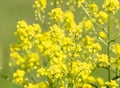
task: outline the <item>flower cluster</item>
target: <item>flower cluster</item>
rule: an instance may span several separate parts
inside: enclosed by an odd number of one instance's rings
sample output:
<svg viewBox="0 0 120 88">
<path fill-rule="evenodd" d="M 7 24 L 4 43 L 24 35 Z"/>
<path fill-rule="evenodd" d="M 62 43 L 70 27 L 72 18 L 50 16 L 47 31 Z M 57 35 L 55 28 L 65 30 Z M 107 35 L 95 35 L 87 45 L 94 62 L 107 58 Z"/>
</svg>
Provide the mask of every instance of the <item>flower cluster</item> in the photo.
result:
<svg viewBox="0 0 120 88">
<path fill-rule="evenodd" d="M 102 11 L 100 11 L 98 15 L 98 21 L 100 24 L 104 24 L 108 19 L 108 14 L 106 12 Z"/>
<path fill-rule="evenodd" d="M 60 21 L 61 22 L 63 18 L 63 13 L 61 9 L 62 8 L 55 8 L 54 10 L 53 8 L 50 14 L 50 16 L 52 17 L 51 20 L 52 18 L 55 22 L 59 22 Z"/>
<path fill-rule="evenodd" d="M 46 9 L 47 1 L 45 0 L 35 0 L 35 2 L 33 6 L 34 10 L 35 8 L 34 14 L 35 12 L 36 19 L 40 18 L 41 20 L 41 13 L 44 12 L 45 7 Z"/>
<path fill-rule="evenodd" d="M 20 84 L 22 84 L 23 83 L 25 79 L 24 80 L 25 71 L 24 70 L 20 70 L 18 69 L 17 71 L 13 73 L 14 81 Z"/>
<path fill-rule="evenodd" d="M 119 88 L 120 68 L 120 44 L 116 41 L 120 36 L 120 34 L 116 34 L 110 37 L 112 31 L 116 30 L 112 25 L 111 20 L 116 16 L 111 14 L 111 18 L 109 14 L 113 13 L 117 15 L 116 10 L 119 10 L 119 0 L 104 0 L 101 5 L 102 9 L 98 4 L 91 0 L 78 0 L 74 1 L 74 0 L 65 1 L 61 0 L 62 1 L 54 0 L 56 1 L 52 4 L 54 7 L 50 5 L 52 9 L 48 10 L 45 20 L 50 21 L 50 24 L 48 25 L 48 29 L 43 29 L 47 27 L 43 25 L 45 21 L 43 19 L 39 19 L 42 24 L 28 24 L 23 20 L 18 22 L 17 26 L 17 30 L 15 33 L 16 39 L 16 43 L 11 45 L 10 49 L 10 53 L 11 59 L 10 66 L 15 67 L 13 74 L 13 81 L 25 88 L 109 88 L 107 87 L 114 88 Z M 36 15 L 39 18 L 41 18 L 41 14 L 45 11 L 47 1 L 43 0 L 35 0 L 34 6 Z M 81 19 L 77 19 L 82 15 L 76 15 L 76 13 L 81 10 L 83 13 Z M 100 68 L 100 72 L 109 72 L 102 76 L 101 77 L 101 73 L 95 74 Z M 69 5 L 65 7 L 69 9 L 64 9 L 61 7 L 64 3 Z M 77 11 L 72 9 L 79 9 Z M 47 5 L 49 6 L 49 2 Z M 104 78 L 106 75 L 106 79 Z"/>
<path fill-rule="evenodd" d="M 15 59 L 15 61 L 16 65 L 17 65 L 24 69 L 30 68 L 31 69 L 35 69 L 40 65 L 39 58 L 40 60 L 39 55 L 39 54 L 36 53 L 31 51 L 32 50 L 36 47 L 33 46 L 35 46 L 35 42 L 32 41 L 35 39 L 35 35 L 39 34 L 41 31 L 41 29 L 39 25 L 38 24 L 28 25 L 25 21 L 21 20 L 23 21 L 19 21 L 17 27 L 17 32 L 15 32 L 15 34 L 17 37 L 17 39 L 18 43 L 12 45 L 10 49 L 11 51 L 11 52 L 10 56 Z M 23 53 L 18 53 L 20 52 L 25 52 Z"/>
<path fill-rule="evenodd" d="M 119 1 L 117 0 L 105 0 L 103 6 L 102 4 L 103 7 L 106 11 L 114 14 L 119 8 Z"/>
</svg>

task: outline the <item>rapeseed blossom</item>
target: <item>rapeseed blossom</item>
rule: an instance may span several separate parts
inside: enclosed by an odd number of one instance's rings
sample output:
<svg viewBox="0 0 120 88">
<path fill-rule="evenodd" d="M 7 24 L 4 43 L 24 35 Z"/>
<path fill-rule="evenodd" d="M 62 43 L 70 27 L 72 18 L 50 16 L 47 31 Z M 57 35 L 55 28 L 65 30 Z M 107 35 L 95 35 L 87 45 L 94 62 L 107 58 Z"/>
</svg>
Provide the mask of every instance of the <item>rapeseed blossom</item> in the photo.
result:
<svg viewBox="0 0 120 88">
<path fill-rule="evenodd" d="M 120 54 L 120 44 L 115 44 L 113 47 L 113 51 L 117 54 Z"/>
<path fill-rule="evenodd" d="M 25 71 L 23 70 L 18 69 L 14 74 L 13 72 L 14 81 L 20 84 L 22 84 L 24 82 L 25 78 L 24 79 Z"/>
<path fill-rule="evenodd" d="M 67 30 L 72 30 L 72 28 L 77 24 L 75 22 L 73 13 L 70 11 L 68 11 L 64 13 L 65 24 L 64 22 L 64 24 Z"/>
<path fill-rule="evenodd" d="M 98 85 L 102 87 L 102 86 L 106 85 L 105 84 L 104 80 L 100 77 L 99 77 L 95 80 L 97 80 Z"/>
<path fill-rule="evenodd" d="M 47 1 L 45 0 L 35 0 L 33 7 L 35 10 L 34 12 L 35 14 L 36 19 L 42 19 L 42 14 L 45 10 L 47 3 Z"/>
<path fill-rule="evenodd" d="M 83 26 L 87 32 L 88 31 L 91 29 L 92 29 L 93 25 L 91 20 L 86 20 L 83 22 Z"/>
<path fill-rule="evenodd" d="M 37 84 L 29 83 L 29 84 L 24 86 L 24 88 L 47 88 L 47 85 L 43 82 L 41 82 Z"/>
<path fill-rule="evenodd" d="M 108 88 L 106 87 L 115 88 L 119 88 L 120 66 L 120 47 L 119 43 L 116 43 L 119 36 L 115 37 L 114 36 L 110 36 L 113 29 L 116 30 L 110 21 L 112 20 L 119 9 L 119 0 L 104 0 L 100 6 L 96 2 L 87 0 L 78 0 L 74 1 L 74 0 L 63 1 L 55 0 L 55 2 L 52 2 L 52 5 L 49 4 L 47 0 L 35 0 L 33 7 L 35 10 L 35 16 L 40 19 L 40 24 L 29 24 L 23 20 L 19 21 L 17 25 L 17 30 L 15 33 L 16 39 L 16 43 L 11 45 L 10 50 L 10 55 L 11 59 L 10 66 L 14 68 L 13 77 L 13 81 L 20 85 L 24 88 Z M 99 71 L 109 72 L 104 76 L 107 76 L 107 80 L 99 74 L 95 74 L 98 68 L 103 68 Z M 65 4 L 63 3 L 67 4 L 66 9 L 60 7 Z M 51 7 L 49 10 L 44 10 L 50 5 Z M 110 15 L 112 12 L 114 15 Z M 81 15 L 82 12 L 82 17 Z"/>
<path fill-rule="evenodd" d="M 99 9 L 98 5 L 95 3 L 91 3 L 93 4 L 88 4 L 87 10 L 88 8 L 87 12 L 91 15 L 94 15 L 96 17 L 98 13 Z"/>
<path fill-rule="evenodd" d="M 105 24 L 103 23 L 107 22 L 108 18 L 108 14 L 105 12 L 104 11 L 100 11 L 98 15 L 98 22 L 101 24 Z"/>
<path fill-rule="evenodd" d="M 80 9 L 81 5 L 86 1 L 84 0 L 77 0 L 77 5 Z"/>
<path fill-rule="evenodd" d="M 99 34 L 101 38 L 105 39 L 107 37 L 105 32 L 101 31 L 100 30 Z"/>
<path fill-rule="evenodd" d="M 98 60 L 100 62 L 98 62 L 100 67 L 107 67 L 110 63 L 109 64 L 107 55 L 103 55 L 105 54 L 101 55 L 100 56 Z"/>
<path fill-rule="evenodd" d="M 116 81 L 111 80 L 110 82 L 106 82 L 105 84 L 112 88 L 114 88 L 118 87 L 118 83 L 117 85 Z"/>
<path fill-rule="evenodd" d="M 63 18 L 63 13 L 61 9 L 62 8 L 54 8 L 56 9 L 52 9 L 51 13 L 49 13 L 51 17 L 51 19 L 52 19 L 56 22 L 62 22 Z"/>
<path fill-rule="evenodd" d="M 117 0 L 104 0 L 104 4 L 102 6 L 105 10 L 105 11 L 115 14 L 115 13 L 119 8 L 119 1 Z"/>
</svg>

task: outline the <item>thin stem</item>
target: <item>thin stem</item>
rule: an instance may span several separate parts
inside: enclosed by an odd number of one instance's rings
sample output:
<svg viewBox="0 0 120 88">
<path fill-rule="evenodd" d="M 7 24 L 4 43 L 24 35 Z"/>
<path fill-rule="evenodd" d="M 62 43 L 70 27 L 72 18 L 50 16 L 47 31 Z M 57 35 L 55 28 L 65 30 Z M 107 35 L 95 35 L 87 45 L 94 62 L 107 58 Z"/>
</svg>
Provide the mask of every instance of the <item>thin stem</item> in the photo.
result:
<svg viewBox="0 0 120 88">
<path fill-rule="evenodd" d="M 81 6 L 84 11 L 90 19 L 94 19 L 93 18 L 87 11 L 83 5 Z M 105 27 L 103 27 L 98 23 L 94 21 L 94 23 L 106 32 L 108 32 L 103 28 Z"/>
<path fill-rule="evenodd" d="M 110 43 L 111 45 L 110 39 L 110 35 L 111 25 L 110 18 L 110 14 L 108 14 L 108 32 L 107 36 L 108 40 L 107 53 L 108 57 L 108 61 L 110 64 Z M 112 80 L 111 79 L 111 77 L 110 74 L 111 76 L 110 66 L 109 64 L 108 69 L 108 81 Z"/>
<path fill-rule="evenodd" d="M 92 75 L 95 71 L 97 68 L 99 63 L 98 62 L 92 71 L 89 75 Z"/>
<path fill-rule="evenodd" d="M 99 40 L 104 44 L 107 46 L 107 43 L 100 37 L 99 37 L 97 32 L 94 27 L 93 25 L 93 30 L 95 34 L 96 35 L 97 35 Z M 89 18 L 92 19 L 92 18 L 85 8 L 84 7 L 82 4 L 82 8 Z M 96 24 L 105 31 L 106 31 L 103 27 L 96 22 L 93 22 Z"/>
<path fill-rule="evenodd" d="M 120 37 L 120 33 L 119 35 L 111 40 L 109 41 L 114 42 L 115 42 L 117 38 L 118 39 Z"/>
<path fill-rule="evenodd" d="M 116 80 L 120 78 L 120 76 L 114 76 L 116 77 L 112 78 L 112 80 Z"/>
<path fill-rule="evenodd" d="M 42 19 L 42 15 L 40 11 L 38 14 L 38 19 L 45 29 L 47 29 L 47 25 L 45 23 L 43 17 Z M 38 10 L 39 12 L 39 9 Z"/>
<path fill-rule="evenodd" d="M 77 74 L 74 79 L 76 82 L 78 75 L 79 77 L 79 75 L 81 71 L 81 69 Z"/>
<path fill-rule="evenodd" d="M 34 83 L 38 83 L 37 82 L 33 76 L 32 75 L 31 76 L 29 72 L 28 74 L 27 74 L 31 81 L 33 81 Z"/>
<path fill-rule="evenodd" d="M 100 37 L 97 38 L 102 42 L 103 42 L 103 45 L 104 43 L 107 47 L 107 43 Z"/>
<path fill-rule="evenodd" d="M 93 86 L 94 88 L 98 88 L 98 86 L 94 84 L 91 83 L 87 83 Z"/>
<path fill-rule="evenodd" d="M 97 35 L 99 40 L 104 44 L 107 46 L 107 43 L 100 37 L 99 37 L 97 32 L 94 27 L 93 25 L 93 30 L 95 34 L 96 35 Z"/>
</svg>

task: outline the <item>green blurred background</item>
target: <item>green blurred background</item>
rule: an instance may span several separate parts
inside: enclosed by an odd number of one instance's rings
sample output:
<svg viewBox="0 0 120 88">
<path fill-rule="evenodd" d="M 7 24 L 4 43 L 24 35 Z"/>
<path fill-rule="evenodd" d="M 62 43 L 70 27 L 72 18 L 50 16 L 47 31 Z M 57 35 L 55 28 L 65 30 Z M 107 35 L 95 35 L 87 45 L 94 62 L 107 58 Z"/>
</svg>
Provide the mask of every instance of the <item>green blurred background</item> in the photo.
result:
<svg viewBox="0 0 120 88">
<path fill-rule="evenodd" d="M 9 58 L 9 48 L 11 43 L 14 43 L 14 33 L 16 30 L 16 25 L 19 20 L 25 20 L 29 23 L 31 23 L 35 22 L 34 12 L 33 12 L 34 10 L 32 9 L 32 5 L 34 1 L 35 0 L 0 0 L 0 74 L 4 75 L 4 77 L 0 76 L 0 88 L 21 88 L 8 80 L 10 79 L 7 78 L 7 74 L 9 76 L 11 71 L 8 67 L 7 62 L 8 64 Z"/>
</svg>

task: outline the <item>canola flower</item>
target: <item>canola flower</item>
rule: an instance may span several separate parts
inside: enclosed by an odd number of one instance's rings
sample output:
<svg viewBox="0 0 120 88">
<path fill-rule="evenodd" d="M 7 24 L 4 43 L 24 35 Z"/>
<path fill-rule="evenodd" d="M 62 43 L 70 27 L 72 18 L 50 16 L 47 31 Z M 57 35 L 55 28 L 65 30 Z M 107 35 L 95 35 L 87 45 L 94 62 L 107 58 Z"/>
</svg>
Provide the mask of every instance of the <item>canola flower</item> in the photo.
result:
<svg viewBox="0 0 120 88">
<path fill-rule="evenodd" d="M 51 18 L 52 19 L 56 22 L 62 22 L 63 16 L 63 10 L 62 12 L 61 8 L 55 8 L 54 10 L 53 8 L 50 14 Z"/>
<path fill-rule="evenodd" d="M 98 15 L 98 21 L 100 24 L 104 24 L 108 19 L 108 14 L 106 12 L 102 11 L 100 11 Z"/>
<path fill-rule="evenodd" d="M 107 37 L 105 32 L 101 31 L 100 30 L 99 35 L 100 37 L 105 39 Z"/>
<path fill-rule="evenodd" d="M 113 47 L 113 51 L 117 54 L 120 54 L 120 44 L 115 44 Z"/>
<path fill-rule="evenodd" d="M 36 10 L 34 11 L 36 19 L 40 19 L 41 21 L 42 17 L 42 14 L 45 10 L 47 3 L 47 1 L 45 0 L 35 0 L 34 5 L 33 3 L 33 8 Z"/>
<path fill-rule="evenodd" d="M 106 86 L 107 85 L 110 87 L 114 88 L 118 87 L 118 85 L 115 81 L 111 80 L 110 82 L 106 82 Z"/>
<path fill-rule="evenodd" d="M 65 28 L 72 31 L 72 29 L 76 24 L 74 18 L 74 14 L 70 11 L 68 11 L 64 13 L 64 17 L 65 21 L 64 19 L 65 23 L 63 24 L 65 27 Z"/>
<path fill-rule="evenodd" d="M 20 84 L 22 84 L 24 82 L 24 78 L 25 72 L 24 70 L 20 70 L 18 69 L 14 74 L 13 72 L 13 77 L 16 79 L 14 81 Z"/>
<path fill-rule="evenodd" d="M 111 13 L 115 14 L 116 11 L 119 10 L 119 1 L 117 0 L 104 0 L 104 4 L 102 6 L 106 11 Z"/>
<path fill-rule="evenodd" d="M 119 82 L 120 74 L 120 45 L 116 40 L 120 37 L 111 38 L 110 36 L 112 31 L 116 30 L 112 24 L 111 21 L 112 18 L 115 18 L 115 15 L 119 9 L 119 0 L 104 0 L 100 6 L 95 2 L 91 0 L 75 0 L 77 1 L 71 0 L 65 1 L 61 0 L 61 1 L 57 0 L 53 1 L 49 4 L 47 0 L 35 0 L 33 7 L 35 10 L 35 16 L 39 19 L 41 24 L 29 24 L 23 20 L 19 21 L 17 25 L 17 30 L 15 33 L 16 39 L 16 43 L 11 45 L 10 50 L 10 55 L 11 59 L 10 66 L 14 68 L 13 77 L 13 81 L 18 84 L 25 88 L 119 88 L 120 86 Z M 99 73 L 95 74 L 100 67 L 102 69 L 99 71 L 108 72 L 104 75 L 108 78 L 106 79 Z M 47 24 L 46 21 L 50 22 L 46 30 L 43 24 Z M 84 15 L 81 19 L 77 19 L 81 16 L 80 11 L 83 11 Z M 66 9 L 61 7 L 64 3 L 67 4 Z M 51 6 L 50 10 L 46 10 L 49 5 Z M 113 17 L 109 17 L 111 13 L 114 13 Z M 42 20 L 43 14 L 47 17 Z M 48 14 L 46 16 L 44 12 Z M 77 13 L 80 15 L 75 15 Z"/>
<path fill-rule="evenodd" d="M 95 4 L 97 3 L 93 3 L 88 5 L 88 10 L 89 14 L 97 15 L 97 13 L 99 9 L 99 7 Z"/>
</svg>

